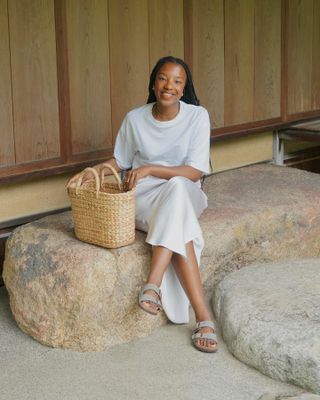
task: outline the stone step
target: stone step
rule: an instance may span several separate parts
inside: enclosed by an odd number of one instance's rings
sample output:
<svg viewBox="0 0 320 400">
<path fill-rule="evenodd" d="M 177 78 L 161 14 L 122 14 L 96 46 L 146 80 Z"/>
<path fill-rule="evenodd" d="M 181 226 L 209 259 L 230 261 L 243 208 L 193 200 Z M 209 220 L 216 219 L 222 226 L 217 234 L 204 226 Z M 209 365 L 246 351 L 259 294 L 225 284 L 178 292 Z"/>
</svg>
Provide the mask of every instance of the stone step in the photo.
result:
<svg viewBox="0 0 320 400">
<path fill-rule="evenodd" d="M 255 368 L 274 379 L 295 384 L 320 395 L 320 259 L 288 261 L 247 266 L 225 277 L 215 290 L 213 298 L 213 307 L 226 343 L 232 354 L 241 361 Z"/>
</svg>

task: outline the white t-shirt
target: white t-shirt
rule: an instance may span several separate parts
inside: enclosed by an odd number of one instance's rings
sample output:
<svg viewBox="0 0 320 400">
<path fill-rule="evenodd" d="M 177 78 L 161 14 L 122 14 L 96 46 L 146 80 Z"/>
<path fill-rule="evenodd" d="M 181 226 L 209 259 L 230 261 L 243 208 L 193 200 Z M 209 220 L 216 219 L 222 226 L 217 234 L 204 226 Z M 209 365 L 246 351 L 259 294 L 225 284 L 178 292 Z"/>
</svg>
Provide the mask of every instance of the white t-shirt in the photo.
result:
<svg viewBox="0 0 320 400">
<path fill-rule="evenodd" d="M 114 156 L 119 167 L 123 169 L 135 168 L 150 164 L 169 166 L 180 166 L 185 165 L 193 167 L 205 173 L 210 173 L 209 161 L 210 143 L 210 122 L 208 113 L 206 109 L 200 106 L 191 105 L 180 101 L 180 108 L 179 112 L 175 118 L 169 121 L 159 121 L 154 118 L 152 114 L 152 108 L 154 103 L 144 105 L 129 112 L 124 119 L 117 136 L 114 151 Z"/>
</svg>

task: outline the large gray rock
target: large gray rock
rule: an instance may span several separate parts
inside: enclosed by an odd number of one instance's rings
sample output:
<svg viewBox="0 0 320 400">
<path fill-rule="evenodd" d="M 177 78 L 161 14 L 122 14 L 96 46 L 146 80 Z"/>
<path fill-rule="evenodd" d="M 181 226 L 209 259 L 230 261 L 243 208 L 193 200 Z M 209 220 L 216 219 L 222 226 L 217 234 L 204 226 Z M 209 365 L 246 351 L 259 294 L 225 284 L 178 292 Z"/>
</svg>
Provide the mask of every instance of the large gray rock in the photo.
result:
<svg viewBox="0 0 320 400">
<path fill-rule="evenodd" d="M 147 275 L 150 262 L 150 247 L 144 243 L 145 234 L 137 232 L 136 243 L 117 250 L 107 250 L 79 242 L 74 238 L 70 213 L 59 215 L 51 216 L 17 229 L 7 243 L 4 271 L 4 281 L 10 295 L 10 304 L 17 323 L 26 332 L 39 341 L 48 345 L 86 351 L 104 349 L 115 344 L 148 334 L 166 320 L 163 315 L 155 318 L 146 314 L 137 307 L 138 292 Z M 209 206 L 200 219 L 206 243 L 201 262 L 201 273 L 206 292 L 211 295 L 214 286 L 229 273 L 255 261 L 271 261 L 285 258 L 318 257 L 320 240 L 319 208 L 317 200 L 320 196 L 320 175 L 302 171 L 268 165 L 259 165 L 218 174 L 206 179 L 204 187 L 209 199 Z"/>
<path fill-rule="evenodd" d="M 218 285 L 214 293 L 213 302 L 215 314 L 221 326 L 223 337 L 230 351 L 240 360 L 275 379 L 292 383 L 316 393 L 320 394 L 320 260 L 301 260 L 274 264 L 254 265 L 244 268 L 229 275 Z"/>
</svg>

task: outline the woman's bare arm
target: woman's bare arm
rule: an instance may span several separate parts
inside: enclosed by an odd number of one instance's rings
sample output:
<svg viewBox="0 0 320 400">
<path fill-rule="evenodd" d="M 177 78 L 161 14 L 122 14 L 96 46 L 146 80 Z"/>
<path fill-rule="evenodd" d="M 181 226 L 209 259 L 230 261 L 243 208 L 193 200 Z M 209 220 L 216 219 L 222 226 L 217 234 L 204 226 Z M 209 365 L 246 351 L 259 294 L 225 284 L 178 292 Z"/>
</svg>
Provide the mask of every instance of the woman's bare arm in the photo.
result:
<svg viewBox="0 0 320 400">
<path fill-rule="evenodd" d="M 138 180 L 144 177 L 149 176 L 154 176 L 160 178 L 166 179 L 168 180 L 176 176 L 182 176 L 187 178 L 195 182 L 201 178 L 203 174 L 202 172 L 190 166 L 182 166 L 170 167 L 158 165 L 147 165 L 131 170 L 126 173 L 126 181 L 128 189 L 132 189 L 136 185 Z"/>
</svg>

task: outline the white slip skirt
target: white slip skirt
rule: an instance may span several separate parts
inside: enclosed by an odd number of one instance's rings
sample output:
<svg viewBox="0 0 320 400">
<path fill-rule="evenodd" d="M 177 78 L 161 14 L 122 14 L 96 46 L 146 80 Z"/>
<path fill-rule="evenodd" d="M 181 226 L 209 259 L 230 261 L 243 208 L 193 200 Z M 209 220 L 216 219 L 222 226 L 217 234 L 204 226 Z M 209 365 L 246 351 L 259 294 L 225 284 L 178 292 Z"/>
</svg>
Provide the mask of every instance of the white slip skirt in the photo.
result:
<svg viewBox="0 0 320 400">
<path fill-rule="evenodd" d="M 199 266 L 201 253 L 204 245 L 202 233 L 198 219 L 207 206 L 207 197 L 197 183 L 183 177 L 175 177 L 168 180 L 152 177 L 140 179 L 136 188 L 136 228 L 147 232 L 146 242 L 154 246 L 163 246 L 174 252 L 186 257 L 186 243 L 193 241 L 196 258 Z M 160 287 L 162 294 L 162 305 L 167 316 L 173 323 L 189 323 L 189 301 L 171 263 L 165 273 Z"/>
</svg>

